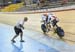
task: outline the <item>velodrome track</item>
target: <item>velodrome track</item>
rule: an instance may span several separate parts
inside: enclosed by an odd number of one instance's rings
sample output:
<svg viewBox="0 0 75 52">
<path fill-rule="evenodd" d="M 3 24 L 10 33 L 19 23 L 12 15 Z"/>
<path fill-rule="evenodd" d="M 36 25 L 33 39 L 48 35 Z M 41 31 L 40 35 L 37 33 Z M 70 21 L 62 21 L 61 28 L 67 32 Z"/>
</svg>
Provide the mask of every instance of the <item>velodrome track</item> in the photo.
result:
<svg viewBox="0 0 75 52">
<path fill-rule="evenodd" d="M 12 29 L 12 31 L 9 31 L 7 29 L 9 28 L 9 25 L 10 26 L 14 26 L 19 19 L 23 19 L 22 18 L 27 16 L 28 18 L 29 19 L 27 23 L 25 23 L 25 26 L 24 24 L 26 30 L 28 30 L 28 33 L 24 34 L 29 37 L 30 37 L 39 42 L 41 42 L 41 43 L 46 45 L 57 50 L 61 52 L 74 52 L 75 50 L 75 10 L 71 10 L 69 11 L 65 11 L 57 12 L 53 12 L 60 20 L 61 21 L 57 24 L 60 26 L 64 29 L 65 33 L 65 35 L 64 40 L 59 39 L 59 37 L 55 34 L 53 34 L 52 30 L 50 33 L 49 32 L 47 36 L 43 35 L 43 34 L 40 27 L 41 23 L 41 16 L 43 13 L 29 14 L 23 14 L 25 13 L 21 14 L 0 14 L 0 23 L 3 24 L 1 23 L 6 24 L 8 25 L 5 25 L 7 27 L 8 26 L 8 28 L 5 28 L 7 31 L 8 31 L 6 34 L 11 32 L 12 33 L 8 36 L 10 39 L 11 34 L 14 34 Z M 0 32 L 2 33 L 3 31 L 1 26 L 0 28 Z M 11 43 L 9 42 L 7 41 L 7 43 Z M 6 37 L 5 41 L 7 39 L 8 40 Z M 13 27 L 10 27 L 11 29 Z M 0 35 L 1 37 L 1 34 Z"/>
</svg>

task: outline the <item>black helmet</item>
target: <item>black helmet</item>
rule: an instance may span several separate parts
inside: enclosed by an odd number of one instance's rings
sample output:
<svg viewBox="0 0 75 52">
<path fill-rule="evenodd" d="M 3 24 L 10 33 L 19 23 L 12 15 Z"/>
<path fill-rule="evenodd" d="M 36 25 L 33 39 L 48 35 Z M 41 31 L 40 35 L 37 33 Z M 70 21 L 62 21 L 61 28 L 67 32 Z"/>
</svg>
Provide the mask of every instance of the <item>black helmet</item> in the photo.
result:
<svg viewBox="0 0 75 52">
<path fill-rule="evenodd" d="M 29 19 L 26 17 L 24 17 L 24 21 L 27 21 Z"/>
</svg>

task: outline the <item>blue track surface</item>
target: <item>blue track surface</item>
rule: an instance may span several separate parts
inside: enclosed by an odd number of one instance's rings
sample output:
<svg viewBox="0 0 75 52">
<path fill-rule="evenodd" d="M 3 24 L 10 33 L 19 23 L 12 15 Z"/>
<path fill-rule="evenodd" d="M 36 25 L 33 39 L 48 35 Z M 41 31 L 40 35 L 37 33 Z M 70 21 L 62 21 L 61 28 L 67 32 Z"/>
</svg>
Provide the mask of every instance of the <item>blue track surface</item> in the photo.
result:
<svg viewBox="0 0 75 52">
<path fill-rule="evenodd" d="M 18 38 L 16 38 L 16 43 L 11 43 L 11 40 L 12 38 L 15 34 L 12 26 L 7 25 L 3 24 L 0 24 L 0 52 L 60 52 L 55 49 L 51 47 L 49 47 L 46 45 L 42 44 L 39 42 L 29 37 L 24 35 L 24 40 L 26 41 L 22 43 L 18 41 L 20 40 L 18 36 Z M 35 33 L 35 32 L 34 31 L 34 33 Z"/>
</svg>

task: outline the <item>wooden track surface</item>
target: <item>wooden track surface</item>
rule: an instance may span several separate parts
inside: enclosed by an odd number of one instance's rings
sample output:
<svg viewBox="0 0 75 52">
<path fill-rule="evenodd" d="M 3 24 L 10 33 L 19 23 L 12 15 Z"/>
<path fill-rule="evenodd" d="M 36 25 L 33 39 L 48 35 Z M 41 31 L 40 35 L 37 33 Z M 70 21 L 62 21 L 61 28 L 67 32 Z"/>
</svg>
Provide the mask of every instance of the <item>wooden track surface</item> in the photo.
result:
<svg viewBox="0 0 75 52">
<path fill-rule="evenodd" d="M 65 33 L 64 41 L 69 44 L 74 45 L 75 43 L 75 10 L 71 10 L 69 11 L 65 11 L 57 12 L 53 12 L 60 20 L 61 21 L 57 24 L 60 26 L 64 29 Z M 42 13 L 37 13 L 39 14 L 0 14 L 0 23 L 5 23 L 6 24 L 13 25 L 14 26 L 18 20 L 22 18 L 27 16 L 29 19 L 27 23 L 25 24 L 25 28 L 30 30 L 34 30 L 38 32 L 42 33 L 40 26 L 41 24 L 41 17 Z M 51 31 L 51 35 L 49 32 L 48 35 L 54 38 L 58 39 L 60 38 L 56 35 L 54 35 Z M 62 41 L 63 41 L 63 40 L 62 39 Z"/>
</svg>

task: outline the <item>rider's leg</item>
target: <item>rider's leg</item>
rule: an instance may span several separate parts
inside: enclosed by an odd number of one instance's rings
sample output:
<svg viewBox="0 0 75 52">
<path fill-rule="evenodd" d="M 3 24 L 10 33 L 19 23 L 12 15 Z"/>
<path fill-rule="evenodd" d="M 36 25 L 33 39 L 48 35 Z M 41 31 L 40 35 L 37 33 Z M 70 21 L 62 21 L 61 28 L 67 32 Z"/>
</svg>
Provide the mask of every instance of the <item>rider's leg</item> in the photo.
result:
<svg viewBox="0 0 75 52">
<path fill-rule="evenodd" d="M 48 23 L 47 22 L 46 29 L 47 27 L 47 32 L 49 32 L 51 27 L 52 26 Z"/>
<path fill-rule="evenodd" d="M 57 21 L 53 21 L 53 23 L 52 24 L 54 33 L 56 33 L 57 23 Z"/>
</svg>

